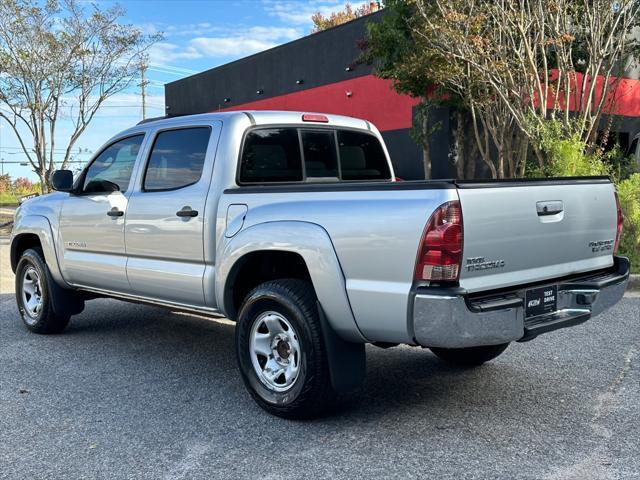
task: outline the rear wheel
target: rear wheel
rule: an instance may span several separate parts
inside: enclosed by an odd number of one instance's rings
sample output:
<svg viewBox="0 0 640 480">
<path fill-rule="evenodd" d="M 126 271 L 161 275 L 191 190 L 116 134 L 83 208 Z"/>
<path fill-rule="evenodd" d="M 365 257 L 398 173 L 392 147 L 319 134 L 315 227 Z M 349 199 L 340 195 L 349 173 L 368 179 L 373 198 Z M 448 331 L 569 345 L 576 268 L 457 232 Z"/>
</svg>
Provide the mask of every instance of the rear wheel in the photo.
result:
<svg viewBox="0 0 640 480">
<path fill-rule="evenodd" d="M 23 321 L 27 328 L 34 333 L 45 334 L 59 333 L 68 325 L 71 314 L 77 313 L 82 310 L 84 303 L 74 292 L 65 290 L 58 286 L 53 280 L 46 264 L 42 251 L 38 249 L 28 249 L 22 255 L 16 268 L 15 287 L 17 305 Z"/>
<path fill-rule="evenodd" d="M 294 279 L 286 279 L 266 282 L 254 289 L 246 298 L 241 308 L 236 327 L 236 352 L 241 374 L 246 387 L 258 405 L 271 414 L 290 419 L 301 419 L 316 416 L 333 403 L 335 396 L 331 383 L 325 347 L 313 287 L 307 282 Z"/>
<path fill-rule="evenodd" d="M 469 367 L 478 366 L 497 357 L 505 351 L 509 344 L 508 342 L 503 344 L 462 348 L 443 348 L 431 347 L 430 350 L 439 358 L 449 363 L 456 365 Z"/>
</svg>

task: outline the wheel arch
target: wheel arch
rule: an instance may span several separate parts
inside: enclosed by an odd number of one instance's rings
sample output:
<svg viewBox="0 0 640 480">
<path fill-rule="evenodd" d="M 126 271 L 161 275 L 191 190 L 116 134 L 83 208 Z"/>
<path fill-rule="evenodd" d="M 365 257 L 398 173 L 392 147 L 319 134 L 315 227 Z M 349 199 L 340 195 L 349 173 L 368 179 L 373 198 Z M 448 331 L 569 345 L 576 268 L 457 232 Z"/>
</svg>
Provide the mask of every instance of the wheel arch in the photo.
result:
<svg viewBox="0 0 640 480">
<path fill-rule="evenodd" d="M 321 226 L 308 222 L 294 221 L 262 222 L 246 228 L 219 247 L 217 258 L 221 259 L 216 270 L 216 291 L 217 303 L 228 317 L 234 319 L 237 314 L 238 298 L 248 282 L 242 275 L 256 271 L 256 266 L 265 261 L 269 265 L 278 265 L 275 273 L 293 274 L 293 278 L 308 279 L 313 286 L 319 302 L 330 325 L 343 340 L 358 342 L 366 342 L 366 338 L 359 331 L 348 300 L 344 276 L 332 243 L 327 232 Z M 284 277 L 280 276 L 262 277 L 265 281 Z M 287 262 L 286 267 L 281 264 Z M 237 284 L 242 286 L 239 290 Z"/>
<path fill-rule="evenodd" d="M 224 294 L 224 303 L 227 307 L 229 316 L 235 318 L 239 310 L 242 301 L 251 290 L 262 283 L 270 280 L 288 278 L 301 279 L 313 283 L 305 260 L 299 253 L 285 250 L 257 250 L 248 253 L 239 258 L 232 267 L 227 278 Z"/>
<path fill-rule="evenodd" d="M 12 271 L 15 273 L 18 263 L 23 252 L 29 248 L 39 247 L 42 251 L 49 270 L 54 280 L 60 285 L 64 287 L 68 287 L 62 275 L 55 248 L 53 232 L 49 221 L 46 217 L 38 215 L 28 215 L 20 218 L 19 222 L 15 225 L 13 230 L 10 248 L 10 260 Z"/>
<path fill-rule="evenodd" d="M 11 267 L 13 272 L 15 273 L 17 268 L 18 263 L 22 255 L 27 249 L 34 248 L 38 248 L 42 249 L 42 243 L 39 236 L 34 233 L 22 233 L 14 237 L 11 244 L 10 255 Z"/>
</svg>

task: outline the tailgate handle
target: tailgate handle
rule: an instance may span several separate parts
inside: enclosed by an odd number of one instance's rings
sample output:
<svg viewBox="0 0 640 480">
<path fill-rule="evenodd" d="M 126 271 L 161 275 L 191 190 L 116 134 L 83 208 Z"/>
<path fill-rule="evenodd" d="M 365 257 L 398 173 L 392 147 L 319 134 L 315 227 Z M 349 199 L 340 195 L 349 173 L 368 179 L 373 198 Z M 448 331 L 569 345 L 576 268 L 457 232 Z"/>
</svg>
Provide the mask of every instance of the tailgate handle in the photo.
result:
<svg viewBox="0 0 640 480">
<path fill-rule="evenodd" d="M 545 216 L 554 215 L 562 212 L 564 208 L 563 207 L 563 201 L 541 201 L 536 203 L 537 215 L 540 216 Z"/>
</svg>

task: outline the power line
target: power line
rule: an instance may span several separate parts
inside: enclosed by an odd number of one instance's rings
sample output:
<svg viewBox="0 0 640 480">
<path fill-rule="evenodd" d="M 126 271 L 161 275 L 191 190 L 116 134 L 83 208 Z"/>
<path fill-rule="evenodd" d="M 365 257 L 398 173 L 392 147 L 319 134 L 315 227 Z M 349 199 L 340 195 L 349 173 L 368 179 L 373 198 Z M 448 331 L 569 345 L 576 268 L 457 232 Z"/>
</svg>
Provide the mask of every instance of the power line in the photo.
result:
<svg viewBox="0 0 640 480">
<path fill-rule="evenodd" d="M 103 105 L 98 108 L 98 112 L 100 109 L 107 108 L 140 108 L 140 105 Z M 147 105 L 156 107 L 160 108 L 164 108 L 164 105 L 147 103 Z M 70 108 L 74 108 L 71 106 L 67 107 Z"/>
<path fill-rule="evenodd" d="M 21 147 L 3 146 L 4 147 L 0 147 L 0 151 L 15 150 L 19 152 L 25 151 Z M 70 152 L 83 153 L 89 153 L 89 150 L 87 148 L 79 147 L 73 147 Z M 55 152 L 62 153 L 66 152 L 67 148 L 54 148 L 53 151 Z M 47 148 L 47 152 L 50 152 L 51 150 Z"/>
<path fill-rule="evenodd" d="M 18 164 L 24 166 L 31 166 L 30 162 L 28 160 L 22 161 L 7 161 L 3 159 L 0 159 L 0 163 L 5 164 Z M 88 162 L 88 160 L 69 160 L 65 163 L 74 163 L 83 164 Z"/>
<path fill-rule="evenodd" d="M 181 67 L 159 64 L 151 63 L 149 69 L 160 72 L 176 74 L 183 74 L 192 75 L 198 73 L 198 71 Z"/>
</svg>

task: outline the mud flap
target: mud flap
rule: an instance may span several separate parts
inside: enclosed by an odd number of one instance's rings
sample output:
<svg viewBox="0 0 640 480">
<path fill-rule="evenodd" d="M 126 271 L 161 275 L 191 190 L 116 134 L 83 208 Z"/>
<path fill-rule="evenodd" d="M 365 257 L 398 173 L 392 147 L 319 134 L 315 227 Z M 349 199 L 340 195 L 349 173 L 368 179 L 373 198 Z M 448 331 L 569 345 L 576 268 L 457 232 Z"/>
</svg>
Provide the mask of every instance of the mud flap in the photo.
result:
<svg viewBox="0 0 640 480">
<path fill-rule="evenodd" d="M 46 268 L 46 274 L 50 292 L 50 297 L 53 310 L 56 314 L 61 316 L 70 315 L 68 316 L 79 314 L 84 310 L 85 304 L 83 299 L 74 291 L 62 287 L 52 278 L 47 265 Z"/>
<path fill-rule="evenodd" d="M 326 348 L 332 386 L 337 393 L 349 393 L 358 389 L 364 380 L 366 372 L 366 362 L 365 345 L 361 343 L 348 342 L 339 337 L 333 329 L 326 318 L 319 302 L 317 302 L 317 306 Z"/>
</svg>

